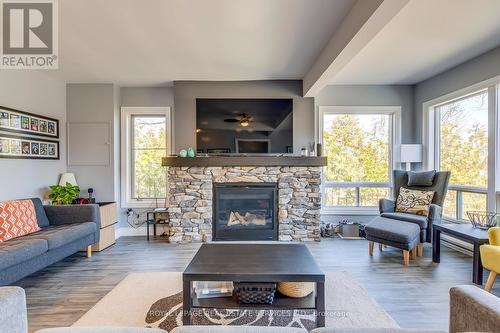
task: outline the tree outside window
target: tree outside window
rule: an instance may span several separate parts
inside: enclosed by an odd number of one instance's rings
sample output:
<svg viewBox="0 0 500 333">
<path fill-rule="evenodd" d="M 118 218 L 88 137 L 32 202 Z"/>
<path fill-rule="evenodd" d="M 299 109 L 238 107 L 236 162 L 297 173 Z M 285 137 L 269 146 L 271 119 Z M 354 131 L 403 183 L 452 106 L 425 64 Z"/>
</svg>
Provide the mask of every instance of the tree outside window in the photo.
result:
<svg viewBox="0 0 500 333">
<path fill-rule="evenodd" d="M 132 140 L 132 197 L 135 199 L 145 199 L 164 198 L 166 195 L 166 177 L 165 168 L 161 166 L 161 161 L 162 157 L 166 156 L 166 118 L 163 116 L 153 115 L 155 116 L 141 115 L 139 116 L 132 116 L 131 128 Z"/>
<path fill-rule="evenodd" d="M 439 106 L 435 108 L 438 119 L 439 143 L 439 170 L 451 171 L 450 188 L 444 206 L 444 215 L 462 220 L 467 218 L 466 212 L 473 210 L 486 210 L 487 204 L 487 196 L 484 192 L 486 191 L 488 182 L 488 93 L 486 90 Z"/>
<path fill-rule="evenodd" d="M 385 114 L 341 114 L 325 113 L 323 119 L 323 140 L 324 152 L 328 159 L 328 164 L 324 169 L 325 189 L 325 206 L 376 206 L 380 198 L 389 197 L 389 184 L 391 168 L 390 164 L 391 126 L 391 115 Z"/>
</svg>

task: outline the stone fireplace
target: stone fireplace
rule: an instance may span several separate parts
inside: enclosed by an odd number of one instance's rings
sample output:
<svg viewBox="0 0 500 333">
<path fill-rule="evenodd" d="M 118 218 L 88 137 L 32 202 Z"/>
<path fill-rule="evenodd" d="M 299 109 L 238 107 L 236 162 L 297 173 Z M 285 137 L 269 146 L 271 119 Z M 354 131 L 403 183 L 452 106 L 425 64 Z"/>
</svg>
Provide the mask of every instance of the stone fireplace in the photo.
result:
<svg viewBox="0 0 500 333">
<path fill-rule="evenodd" d="M 269 240 L 292 241 L 320 241 L 321 177 L 321 165 L 326 164 L 326 159 L 318 157 L 268 157 L 264 158 L 212 157 L 183 158 L 169 157 L 164 159 L 163 165 L 168 166 L 169 208 L 170 221 L 168 233 L 170 242 L 208 242 L 214 240 Z M 234 166 L 235 163 L 247 164 L 285 164 L 285 166 L 274 165 Z M 240 239 L 245 235 L 250 236 L 246 239 Z"/>
</svg>

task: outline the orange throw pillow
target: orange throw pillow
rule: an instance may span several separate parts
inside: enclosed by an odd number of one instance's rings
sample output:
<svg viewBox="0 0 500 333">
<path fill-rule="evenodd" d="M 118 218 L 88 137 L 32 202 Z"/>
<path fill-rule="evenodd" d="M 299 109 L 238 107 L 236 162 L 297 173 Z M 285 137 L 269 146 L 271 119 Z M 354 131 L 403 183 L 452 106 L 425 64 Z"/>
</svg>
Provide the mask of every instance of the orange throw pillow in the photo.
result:
<svg viewBox="0 0 500 333">
<path fill-rule="evenodd" d="M 0 202 L 0 243 L 11 239 L 29 234 L 41 230 L 37 223 L 35 208 L 33 202 L 30 200 L 15 200 L 11 201 L 4 201 Z"/>
</svg>

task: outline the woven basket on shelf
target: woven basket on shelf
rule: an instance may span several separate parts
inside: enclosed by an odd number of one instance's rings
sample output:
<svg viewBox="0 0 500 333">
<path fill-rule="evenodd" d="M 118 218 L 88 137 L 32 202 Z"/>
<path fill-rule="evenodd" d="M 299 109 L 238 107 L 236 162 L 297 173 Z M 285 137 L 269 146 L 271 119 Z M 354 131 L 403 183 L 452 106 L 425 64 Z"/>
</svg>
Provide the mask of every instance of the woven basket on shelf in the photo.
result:
<svg viewBox="0 0 500 333">
<path fill-rule="evenodd" d="M 274 300 L 274 297 L 276 289 L 276 283 L 244 282 L 233 282 L 234 287 L 239 303 L 252 304 L 272 304 Z"/>
<path fill-rule="evenodd" d="M 299 298 L 304 297 L 308 295 L 313 292 L 315 288 L 315 284 L 312 282 L 277 282 L 277 290 L 282 294 L 289 297 L 295 298 Z"/>
</svg>

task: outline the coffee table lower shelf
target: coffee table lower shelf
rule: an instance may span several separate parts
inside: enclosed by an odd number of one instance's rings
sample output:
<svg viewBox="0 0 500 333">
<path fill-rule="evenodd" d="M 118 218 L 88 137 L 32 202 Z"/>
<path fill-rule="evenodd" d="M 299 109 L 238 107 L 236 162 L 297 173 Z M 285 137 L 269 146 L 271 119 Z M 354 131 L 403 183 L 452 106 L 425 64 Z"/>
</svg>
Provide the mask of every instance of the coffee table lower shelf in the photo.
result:
<svg viewBox="0 0 500 333">
<path fill-rule="evenodd" d="M 272 304 L 249 304 L 239 303 L 235 291 L 232 297 L 227 297 L 205 298 L 199 299 L 193 291 L 192 296 L 192 303 L 191 308 L 206 308 L 229 309 L 245 309 L 268 310 L 281 310 L 286 309 L 309 310 L 316 310 L 316 296 L 314 292 L 307 296 L 302 298 L 295 298 L 287 297 L 277 293 Z"/>
</svg>

